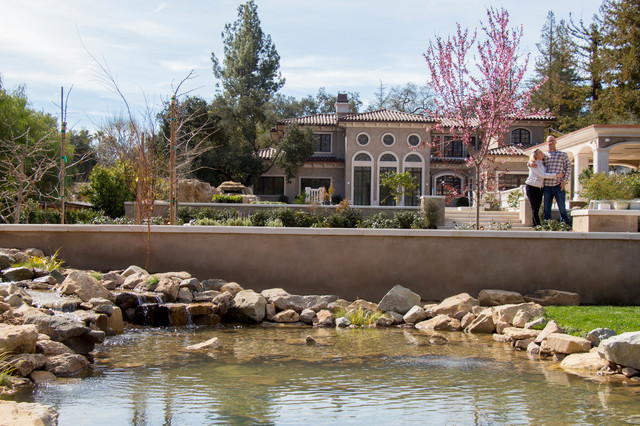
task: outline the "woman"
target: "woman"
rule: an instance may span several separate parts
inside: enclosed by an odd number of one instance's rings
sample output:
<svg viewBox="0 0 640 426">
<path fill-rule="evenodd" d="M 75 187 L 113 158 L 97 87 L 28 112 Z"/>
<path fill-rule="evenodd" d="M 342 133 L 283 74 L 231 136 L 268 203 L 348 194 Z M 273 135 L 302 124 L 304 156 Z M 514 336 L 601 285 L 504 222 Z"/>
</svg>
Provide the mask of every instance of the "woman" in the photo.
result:
<svg viewBox="0 0 640 426">
<path fill-rule="evenodd" d="M 537 148 L 532 154 L 528 165 L 529 171 L 529 175 L 525 182 L 526 184 L 526 194 L 532 209 L 533 227 L 540 225 L 539 211 L 543 196 L 544 179 L 561 178 L 565 175 L 561 173 L 556 174 L 552 173 L 547 173 L 543 161 L 545 154 Z"/>
</svg>

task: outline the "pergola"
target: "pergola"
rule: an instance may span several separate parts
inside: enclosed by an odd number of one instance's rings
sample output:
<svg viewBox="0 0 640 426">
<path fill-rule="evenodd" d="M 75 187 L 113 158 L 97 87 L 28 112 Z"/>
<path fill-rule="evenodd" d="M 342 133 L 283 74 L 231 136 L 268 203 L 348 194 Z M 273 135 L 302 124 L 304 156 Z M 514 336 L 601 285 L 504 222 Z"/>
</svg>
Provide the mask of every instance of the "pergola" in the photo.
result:
<svg viewBox="0 0 640 426">
<path fill-rule="evenodd" d="M 592 125 L 557 138 L 556 149 L 567 153 L 573 165 L 571 190 L 574 200 L 578 200 L 581 187 L 578 178 L 579 174 L 589 166 L 593 166 L 594 173 L 609 172 L 609 165 L 620 165 L 636 169 L 640 168 L 640 125 Z M 528 149 L 524 152 L 529 155 L 537 148 L 547 152 L 547 144 L 543 143 Z"/>
</svg>

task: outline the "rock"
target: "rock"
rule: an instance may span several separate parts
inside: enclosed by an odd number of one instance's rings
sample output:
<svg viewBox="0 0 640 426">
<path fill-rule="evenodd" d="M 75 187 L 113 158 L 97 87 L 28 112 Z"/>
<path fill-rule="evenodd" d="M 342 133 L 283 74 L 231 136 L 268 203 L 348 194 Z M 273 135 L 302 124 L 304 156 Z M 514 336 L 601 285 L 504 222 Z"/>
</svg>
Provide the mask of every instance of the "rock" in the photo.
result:
<svg viewBox="0 0 640 426">
<path fill-rule="evenodd" d="M 32 325 L 12 325 L 0 323 L 0 352 L 25 353 L 34 353 L 36 348 L 36 343 L 38 336 L 38 331 L 36 327 Z"/>
<path fill-rule="evenodd" d="M 123 285 L 125 281 L 125 277 L 124 277 L 120 274 L 113 272 L 109 272 L 102 275 L 102 280 L 103 282 L 108 281 L 110 281 L 114 283 L 116 287 L 119 287 Z"/>
<path fill-rule="evenodd" d="M 488 307 L 495 306 L 510 304 L 517 304 L 524 303 L 525 301 L 520 293 L 515 292 L 511 291 L 494 289 L 486 289 L 479 292 L 478 297 L 478 301 L 480 306 L 484 306 Z"/>
<path fill-rule="evenodd" d="M 64 317 L 53 315 L 47 315 L 35 309 L 29 309 L 23 313 L 25 324 L 34 324 L 38 332 L 48 335 L 51 339 L 59 342 L 63 342 L 69 338 L 78 337 L 89 333 L 89 329 L 84 323 Z"/>
<path fill-rule="evenodd" d="M 396 285 L 386 294 L 378 304 L 378 309 L 382 311 L 391 311 L 399 313 L 403 315 L 407 313 L 412 307 L 420 303 L 420 296 L 408 289 L 400 285 Z"/>
<path fill-rule="evenodd" d="M 626 367 L 630 367 L 640 371 L 640 331 L 635 332 L 629 332 L 614 336 L 602 341 L 598 347 L 598 351 L 602 357 L 609 361 Z"/>
<path fill-rule="evenodd" d="M 460 320 L 461 322 L 461 327 L 464 331 L 468 326 L 472 324 L 476 317 L 473 313 L 470 312 L 463 316 L 464 317 Z"/>
<path fill-rule="evenodd" d="M 36 344 L 36 351 L 41 354 L 46 355 L 58 355 L 66 353 L 75 353 L 70 348 L 62 343 L 51 340 L 38 340 Z"/>
<path fill-rule="evenodd" d="M 112 300 L 113 297 L 110 292 L 106 289 L 94 278 L 85 272 L 81 271 L 72 271 L 59 286 L 58 291 L 62 294 L 68 295 L 72 294 L 76 295 L 86 302 L 93 298 L 102 298 Z"/>
<path fill-rule="evenodd" d="M 465 328 L 465 332 L 470 333 L 493 333 L 496 329 L 491 310 L 487 309 L 478 316 Z"/>
<path fill-rule="evenodd" d="M 512 340 L 517 340 L 534 339 L 540 334 L 539 330 L 526 329 L 514 327 L 508 327 L 504 329 L 504 335 L 508 337 Z"/>
<path fill-rule="evenodd" d="M 328 310 L 333 311 L 339 308 L 343 309 L 348 310 L 350 305 L 352 303 L 344 299 L 339 298 L 335 301 L 330 303 L 327 307 Z"/>
<path fill-rule="evenodd" d="M 329 305 L 330 304 L 338 300 L 338 296 L 334 295 L 309 295 L 303 296 L 304 302 L 303 309 L 311 309 L 317 312 L 318 311 L 328 309 Z"/>
<path fill-rule="evenodd" d="M 34 383 L 36 386 L 40 386 L 56 382 L 56 376 L 50 372 L 42 370 L 36 370 L 32 371 L 29 377 Z"/>
<path fill-rule="evenodd" d="M 213 350 L 220 350 L 224 348 L 218 337 L 214 337 L 206 341 L 196 344 L 188 346 L 184 349 L 191 351 L 206 350 L 208 351 Z"/>
<path fill-rule="evenodd" d="M 330 311 L 326 310 L 320 310 L 316 315 L 313 321 L 313 325 L 319 327 L 334 327 L 334 316 Z"/>
<path fill-rule="evenodd" d="M 304 309 L 299 315 L 299 320 L 306 324 L 312 324 L 314 319 L 316 315 L 315 311 L 314 311 L 310 309 Z"/>
<path fill-rule="evenodd" d="M 180 287 L 178 293 L 177 297 L 177 301 L 180 303 L 191 303 L 193 300 L 193 295 L 191 291 L 188 287 Z"/>
<path fill-rule="evenodd" d="M 122 310 L 118 307 L 114 307 L 113 314 L 108 318 L 107 323 L 107 327 L 113 330 L 117 334 L 122 334 L 124 331 L 124 324 Z"/>
<path fill-rule="evenodd" d="M 140 267 L 135 265 L 131 265 L 126 269 L 122 272 L 121 276 L 125 278 L 135 274 L 144 275 L 148 276 L 149 274 L 147 271 Z"/>
<path fill-rule="evenodd" d="M 513 347 L 519 350 L 521 350 L 526 351 L 528 348 L 530 344 L 534 342 L 534 338 L 530 338 L 526 339 L 522 339 L 514 340 L 513 343 Z"/>
<path fill-rule="evenodd" d="M 524 327 L 530 329 L 540 325 L 542 325 L 546 323 L 546 319 L 544 317 L 540 317 L 538 318 L 533 320 L 526 323 Z"/>
<path fill-rule="evenodd" d="M 317 343 L 315 339 L 312 336 L 308 335 L 305 338 L 305 344 L 308 345 L 313 345 Z M 315 315 L 315 312 L 314 313 Z"/>
<path fill-rule="evenodd" d="M 121 309 L 125 311 L 129 309 L 137 307 L 140 302 L 138 295 L 131 292 L 122 292 L 118 293 L 115 293 L 115 301 L 116 305 L 120 307 Z"/>
<path fill-rule="evenodd" d="M 267 301 L 269 303 L 273 303 L 274 299 L 280 297 L 286 297 L 292 295 L 289 293 L 281 288 L 271 288 L 262 291 L 261 294 Z"/>
<path fill-rule="evenodd" d="M 89 300 L 89 304 L 92 306 L 92 310 L 97 313 L 101 313 L 110 316 L 113 314 L 114 308 L 113 302 L 107 299 L 101 298 L 93 298 Z"/>
<path fill-rule="evenodd" d="M 448 315 L 452 316 L 459 312 L 471 312 L 473 307 L 478 305 L 478 300 L 466 293 L 462 293 L 457 295 L 447 298 L 431 310 L 433 310 L 434 315 Z"/>
<path fill-rule="evenodd" d="M 227 283 L 227 281 L 222 279 L 208 279 L 203 281 L 202 281 L 201 285 L 202 284 L 204 291 L 211 291 L 209 290 L 217 291 L 221 291 L 222 286 Z"/>
<path fill-rule="evenodd" d="M 45 365 L 46 361 L 45 355 L 41 354 L 20 354 L 12 359 L 12 365 L 16 374 L 22 377 L 27 377 L 31 372 L 40 368 Z"/>
<path fill-rule="evenodd" d="M 230 282 L 225 284 L 221 287 L 221 291 L 231 293 L 234 297 L 240 292 L 244 290 L 238 283 L 234 282 Z"/>
<path fill-rule="evenodd" d="M 399 324 L 403 323 L 404 319 L 403 315 L 393 311 L 386 311 L 383 317 L 388 319 L 392 322 L 391 323 L 390 325 Z"/>
<path fill-rule="evenodd" d="M 328 295 L 312 295 L 304 296 L 287 294 L 276 295 L 274 296 L 272 292 L 271 297 L 271 302 L 275 305 L 278 310 L 283 310 L 292 309 L 297 312 L 301 312 L 305 309 L 311 309 L 315 312 L 329 308 L 329 304 L 337 300 L 338 296 Z"/>
<path fill-rule="evenodd" d="M 335 324 L 336 322 L 336 327 L 341 328 L 345 328 L 350 326 L 351 325 L 351 321 L 348 318 L 344 317 L 340 317 L 336 319 Z"/>
<path fill-rule="evenodd" d="M 512 325 L 507 322 L 503 321 L 498 321 L 499 322 L 495 324 L 496 333 L 503 334 L 505 329 L 511 327 Z"/>
<path fill-rule="evenodd" d="M 640 371 L 630 367 L 624 367 L 621 369 L 621 373 L 626 376 L 625 377 L 629 378 L 640 375 Z"/>
<path fill-rule="evenodd" d="M 76 354 L 63 354 L 49 357 L 48 356 L 45 366 L 45 370 L 50 372 L 59 377 L 72 377 L 82 375 L 87 371 L 89 364 L 84 356 Z"/>
<path fill-rule="evenodd" d="M 229 292 L 225 292 L 218 295 L 213 298 L 212 303 L 217 305 L 219 307 L 219 311 L 220 315 L 226 315 L 233 302 L 233 296 Z"/>
<path fill-rule="evenodd" d="M 16 262 L 16 261 L 14 257 L 9 254 L 5 253 L 0 253 L 0 270 L 2 270 L 12 267 L 10 266 Z"/>
<path fill-rule="evenodd" d="M 200 292 L 204 291 L 204 287 L 203 286 L 198 279 L 194 278 L 190 278 L 180 282 L 180 288 L 187 288 L 192 292 Z"/>
<path fill-rule="evenodd" d="M 16 293 L 12 294 L 11 294 L 5 298 L 5 303 L 9 304 L 12 307 L 18 307 L 22 305 L 23 303 L 23 299 L 21 295 Z"/>
<path fill-rule="evenodd" d="M 348 305 L 346 309 L 348 311 L 353 311 L 364 310 L 374 312 L 378 311 L 379 309 L 377 304 L 362 299 L 358 299 Z"/>
<path fill-rule="evenodd" d="M 512 325 L 515 327 L 525 328 L 525 325 L 533 318 L 529 312 L 523 310 L 519 310 L 516 314 L 513 319 Z"/>
<path fill-rule="evenodd" d="M 45 256 L 44 252 L 40 249 L 34 248 L 26 248 L 28 249 L 24 249 L 23 252 L 24 253 L 30 257 L 45 257 Z"/>
<path fill-rule="evenodd" d="M 271 303 L 267 303 L 266 307 L 265 308 L 265 319 L 268 321 L 272 321 L 273 318 L 276 313 L 276 307 Z"/>
<path fill-rule="evenodd" d="M 158 284 L 154 291 L 157 293 L 165 294 L 164 295 L 167 302 L 171 303 L 176 302 L 180 288 L 180 280 L 172 276 L 162 275 L 156 275 L 159 279 Z"/>
<path fill-rule="evenodd" d="M 527 346 L 527 353 L 530 355 L 540 355 L 540 346 L 533 341 Z"/>
<path fill-rule="evenodd" d="M 0 417 L 3 425 L 32 425 L 53 426 L 58 424 L 58 413 L 53 407 L 37 403 L 27 403 L 23 402 L 19 403 L 11 401 L 0 401 Z"/>
<path fill-rule="evenodd" d="M 14 281 L 14 282 L 33 279 L 34 273 L 32 269 L 25 267 L 14 267 L 12 268 L 5 269 L 1 272 L 3 276 L 6 281 Z"/>
<path fill-rule="evenodd" d="M 261 295 L 251 290 L 241 290 L 235 295 L 233 305 L 229 310 L 228 314 L 235 319 L 241 321 L 259 323 L 265 318 L 266 312 L 266 299 Z"/>
<path fill-rule="evenodd" d="M 566 370 L 581 370 L 596 373 L 607 365 L 607 361 L 601 358 L 596 350 L 583 353 L 573 353 L 564 358 L 560 364 L 560 367 Z"/>
<path fill-rule="evenodd" d="M 133 273 L 124 277 L 124 280 L 121 286 L 124 289 L 133 289 L 142 284 L 147 282 L 150 276 L 145 270 L 144 273 Z"/>
<path fill-rule="evenodd" d="M 498 342 L 499 343 L 508 343 L 512 342 L 512 339 L 505 335 L 496 333 L 492 335 L 494 341 Z"/>
<path fill-rule="evenodd" d="M 552 333 L 541 343 L 541 351 L 545 353 L 553 353 L 570 354 L 578 352 L 588 352 L 591 347 L 591 342 L 586 339 L 561 333 Z"/>
<path fill-rule="evenodd" d="M 186 305 L 182 303 L 168 303 L 159 306 L 158 315 L 164 318 L 158 322 L 165 323 L 169 326 L 174 327 L 185 327 L 188 323 L 188 319 L 187 314 Z"/>
<path fill-rule="evenodd" d="M 416 305 L 411 308 L 403 317 L 404 322 L 410 324 L 414 324 L 422 321 L 426 319 L 427 315 L 423 308 Z"/>
<path fill-rule="evenodd" d="M 66 277 L 66 276 L 56 269 L 52 269 L 54 270 L 49 271 L 49 274 L 56 279 L 57 283 L 59 284 L 63 282 Z"/>
<path fill-rule="evenodd" d="M 433 318 L 419 323 L 415 324 L 415 328 L 423 330 L 431 330 L 454 331 L 458 331 L 461 329 L 461 325 L 460 321 L 447 315 L 440 314 Z"/>
<path fill-rule="evenodd" d="M 556 320 L 550 320 L 540 334 L 538 336 L 535 341 L 535 343 L 539 344 L 549 336 L 550 334 L 555 333 L 564 333 L 564 329 L 559 326 L 555 321 Z"/>
<path fill-rule="evenodd" d="M 522 310 L 528 313 L 532 318 L 539 317 L 544 315 L 544 308 L 536 303 L 523 303 L 519 304 L 512 304 L 493 307 L 493 318 L 496 325 L 499 321 L 503 321 L 513 325 L 513 320 L 518 311 Z"/>
<path fill-rule="evenodd" d="M 35 278 L 32 282 L 32 283 L 41 284 L 45 284 L 45 286 L 42 286 L 30 285 L 29 288 L 34 289 L 46 289 L 58 284 L 58 282 L 54 276 L 50 275 L 46 275 L 46 276 Z M 35 288 L 38 287 L 40 288 Z"/>
<path fill-rule="evenodd" d="M 587 340 L 591 341 L 594 346 L 598 346 L 602 340 L 615 336 L 617 333 L 613 330 L 605 328 L 597 328 L 587 333 Z"/>
<path fill-rule="evenodd" d="M 9 311 L 12 309 L 11 305 L 8 304 L 4 302 L 0 302 L 0 314 L 4 312 Z"/>
<path fill-rule="evenodd" d="M 298 313 L 291 309 L 287 309 L 289 310 L 282 311 L 274 315 L 272 319 L 273 322 L 282 323 L 292 323 L 297 322 L 301 319 Z"/>
<path fill-rule="evenodd" d="M 525 301 L 536 303 L 543 306 L 557 305 L 564 306 L 576 306 L 580 304 L 580 298 L 579 294 L 570 292 L 546 289 L 548 290 L 539 290 L 534 293 L 530 294 L 524 296 Z"/>
</svg>

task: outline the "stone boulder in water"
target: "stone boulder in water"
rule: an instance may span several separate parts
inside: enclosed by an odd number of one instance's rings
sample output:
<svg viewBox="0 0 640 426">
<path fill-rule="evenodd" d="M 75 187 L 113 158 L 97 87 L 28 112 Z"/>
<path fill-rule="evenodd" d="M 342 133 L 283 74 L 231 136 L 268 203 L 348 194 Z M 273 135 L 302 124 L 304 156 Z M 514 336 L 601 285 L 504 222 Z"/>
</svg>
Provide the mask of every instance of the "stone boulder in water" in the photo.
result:
<svg viewBox="0 0 640 426">
<path fill-rule="evenodd" d="M 412 307 L 420 304 L 420 296 L 408 289 L 400 285 L 396 285 L 386 294 L 378 304 L 378 309 L 382 311 L 391 311 L 396 312 L 402 315 L 406 314 Z"/>
<path fill-rule="evenodd" d="M 114 299 L 109 291 L 94 278 L 85 272 L 81 271 L 72 271 L 59 286 L 57 289 L 62 294 L 67 295 L 74 294 L 81 298 L 85 302 L 87 302 L 93 298 L 102 298 L 110 300 Z"/>
<path fill-rule="evenodd" d="M 264 319 L 266 315 L 266 300 L 262 295 L 251 290 L 242 290 L 236 294 L 233 300 L 233 306 L 230 307 L 228 313 L 232 318 L 241 322 L 258 323 Z"/>
</svg>

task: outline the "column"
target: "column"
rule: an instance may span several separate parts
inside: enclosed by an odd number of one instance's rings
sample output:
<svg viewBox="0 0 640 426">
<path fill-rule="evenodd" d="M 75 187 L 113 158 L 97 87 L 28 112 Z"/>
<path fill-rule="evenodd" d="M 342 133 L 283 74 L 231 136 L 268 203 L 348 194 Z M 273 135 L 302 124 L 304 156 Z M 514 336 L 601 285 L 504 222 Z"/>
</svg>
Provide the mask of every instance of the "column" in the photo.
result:
<svg viewBox="0 0 640 426">
<path fill-rule="evenodd" d="M 597 148 L 593 150 L 593 155 L 594 173 L 609 172 L 609 152 L 607 149 Z"/>
<path fill-rule="evenodd" d="M 581 191 L 582 187 L 579 181 L 579 177 L 580 173 L 588 167 L 589 161 L 588 153 L 580 153 L 575 155 L 574 159 L 573 182 L 573 200 L 580 200 L 579 192 Z"/>
</svg>

